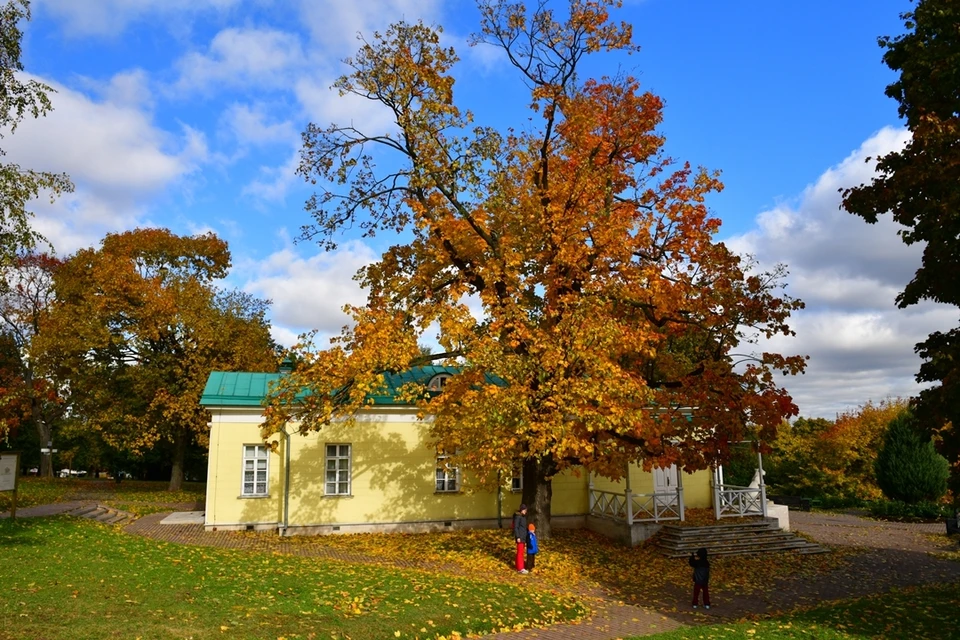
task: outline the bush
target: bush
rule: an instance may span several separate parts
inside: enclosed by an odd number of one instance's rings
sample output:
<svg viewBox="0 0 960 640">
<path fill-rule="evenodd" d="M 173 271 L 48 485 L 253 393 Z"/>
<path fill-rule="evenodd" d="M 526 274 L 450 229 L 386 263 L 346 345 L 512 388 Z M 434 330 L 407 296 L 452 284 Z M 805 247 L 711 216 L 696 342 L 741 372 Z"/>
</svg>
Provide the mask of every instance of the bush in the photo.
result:
<svg viewBox="0 0 960 640">
<path fill-rule="evenodd" d="M 947 505 L 924 501 L 911 504 L 896 500 L 881 500 L 870 504 L 870 511 L 873 516 L 881 518 L 916 520 L 935 520 L 946 517 L 952 517 L 953 510 Z"/>
<path fill-rule="evenodd" d="M 949 474 L 949 465 L 946 459 L 936 453 L 932 441 L 920 434 L 912 412 L 905 411 L 890 422 L 875 463 L 877 482 L 886 497 L 907 503 L 936 502 L 946 493 Z"/>
<path fill-rule="evenodd" d="M 726 484 L 737 486 L 748 486 L 753 479 L 756 473 L 758 465 L 758 457 L 756 452 L 750 446 L 736 446 L 731 449 L 730 458 L 723 466 L 724 480 Z"/>
</svg>

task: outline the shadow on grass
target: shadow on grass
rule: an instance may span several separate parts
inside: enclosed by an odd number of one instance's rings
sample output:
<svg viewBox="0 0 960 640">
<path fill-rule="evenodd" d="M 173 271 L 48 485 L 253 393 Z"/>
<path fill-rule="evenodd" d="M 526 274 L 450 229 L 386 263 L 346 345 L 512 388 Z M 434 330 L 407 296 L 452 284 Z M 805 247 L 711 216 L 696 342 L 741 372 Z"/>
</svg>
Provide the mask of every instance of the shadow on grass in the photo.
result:
<svg viewBox="0 0 960 640">
<path fill-rule="evenodd" d="M 0 548 L 31 547 L 40 546 L 44 544 L 36 534 L 30 522 L 21 519 L 13 520 L 6 518 L 0 521 Z"/>
</svg>

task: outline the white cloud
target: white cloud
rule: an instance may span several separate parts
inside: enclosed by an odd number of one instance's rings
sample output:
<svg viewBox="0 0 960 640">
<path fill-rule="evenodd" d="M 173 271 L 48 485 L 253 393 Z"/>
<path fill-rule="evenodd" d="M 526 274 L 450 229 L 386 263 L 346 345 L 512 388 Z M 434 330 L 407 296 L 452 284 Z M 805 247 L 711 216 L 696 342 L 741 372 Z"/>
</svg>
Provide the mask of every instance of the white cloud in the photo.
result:
<svg viewBox="0 0 960 640">
<path fill-rule="evenodd" d="M 871 181 L 877 156 L 904 147 L 910 134 L 904 129 L 883 128 L 836 166 L 827 170 L 793 202 L 781 204 L 757 217 L 757 228 L 726 243 L 737 252 L 753 254 L 766 268 L 780 262 L 789 266 L 788 293 L 805 301 L 807 308 L 790 319 L 797 338 L 778 338 L 763 347 L 790 354 L 801 353 L 811 356 L 806 375 L 784 380 L 804 416 L 831 416 L 869 401 L 894 396 L 908 397 L 920 391 L 913 377 L 921 364 L 913 346 L 933 331 L 955 325 L 956 309 L 928 303 L 900 311 L 894 300 L 920 264 L 922 246 L 905 246 L 896 233 L 900 227 L 885 215 L 873 226 L 840 208 L 840 189 Z"/>
<path fill-rule="evenodd" d="M 242 145 L 263 145 L 275 143 L 295 144 L 299 142 L 299 132 L 290 119 L 275 121 L 270 121 L 266 106 L 260 102 L 254 105 L 244 104 L 234 104 L 229 107 L 222 117 L 223 124 L 238 141 Z"/>
<path fill-rule="evenodd" d="M 363 34 L 368 40 L 376 29 L 382 31 L 391 24 L 402 19 L 412 23 L 421 19 L 427 24 L 438 22 L 443 4 L 440 0 L 365 0 L 361 2 L 344 2 L 340 0 L 300 0 L 301 20 L 311 32 L 314 40 L 328 50 L 349 55 L 358 48 L 357 34 Z"/>
<path fill-rule="evenodd" d="M 274 337 L 284 344 L 291 344 L 290 337 L 316 328 L 321 333 L 318 347 L 325 338 L 335 335 L 351 320 L 341 311 L 344 304 L 363 305 L 366 301 L 366 294 L 353 278 L 358 269 L 376 260 L 378 256 L 366 245 L 358 241 L 351 241 L 341 246 L 337 251 L 319 253 L 306 258 L 287 248 L 274 253 L 262 262 L 245 266 L 244 271 L 257 273 L 243 286 L 246 291 L 273 301 L 271 316 L 275 326 Z"/>
<path fill-rule="evenodd" d="M 65 31 L 72 36 L 117 36 L 131 24 L 155 16 L 161 16 L 166 22 L 172 18 L 176 20 L 185 20 L 199 14 L 223 12 L 239 5 L 242 0 L 35 0 L 35 8 L 63 22 Z"/>
<path fill-rule="evenodd" d="M 231 27 L 218 32 L 211 42 L 206 53 L 193 52 L 185 55 L 176 64 L 181 76 L 173 88 L 179 92 L 197 91 L 211 93 L 222 85 L 262 90 L 266 86 L 272 87 L 288 85 L 291 81 L 295 70 L 305 64 L 306 60 L 298 34 L 271 29 L 239 28 Z"/>
<path fill-rule="evenodd" d="M 42 80 L 56 89 L 57 93 L 51 96 L 55 109 L 44 118 L 25 120 L 13 135 L 4 139 L 4 146 L 9 160 L 37 170 L 68 173 L 76 186 L 76 192 L 65 196 L 52 205 L 42 199 L 35 204 L 36 227 L 49 238 L 60 254 L 95 243 L 105 232 L 122 230 L 138 225 L 146 211 L 146 203 L 166 188 L 195 171 L 209 156 L 203 133 L 184 125 L 180 135 L 173 135 L 155 126 L 148 112 L 127 102 L 96 101 L 84 94 L 49 80 Z M 130 80 L 126 77 L 106 86 L 121 86 Z"/>
<path fill-rule="evenodd" d="M 273 203 L 282 203 L 289 189 L 299 178 L 296 173 L 300 162 L 299 151 L 295 151 L 283 165 L 277 167 L 271 166 L 260 166 L 260 177 L 247 184 L 242 190 L 243 195 L 252 197 L 258 200 Z"/>
</svg>

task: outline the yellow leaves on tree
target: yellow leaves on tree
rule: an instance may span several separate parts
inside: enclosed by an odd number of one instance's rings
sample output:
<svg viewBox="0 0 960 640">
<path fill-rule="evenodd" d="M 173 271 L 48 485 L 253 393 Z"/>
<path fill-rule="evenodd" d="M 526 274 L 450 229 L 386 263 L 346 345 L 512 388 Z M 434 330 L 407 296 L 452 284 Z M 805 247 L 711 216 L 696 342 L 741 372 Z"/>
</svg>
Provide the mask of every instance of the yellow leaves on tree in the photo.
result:
<svg viewBox="0 0 960 640">
<path fill-rule="evenodd" d="M 275 368 L 276 358 L 265 317 L 266 303 L 243 293 L 215 288 L 214 281 L 224 277 L 231 263 L 227 244 L 212 234 L 182 238 L 162 229 L 141 229 L 105 237 L 99 250 L 80 250 L 55 275 L 56 298 L 36 340 L 44 366 L 68 380 L 77 413 L 112 446 L 139 454 L 162 440 L 173 446 L 172 490 L 179 489 L 187 445 L 205 436 L 207 417 L 198 400 L 211 370 L 269 371 Z"/>
<path fill-rule="evenodd" d="M 365 44 L 336 85 L 341 92 L 380 102 L 395 120 L 395 130 L 381 134 L 362 132 L 352 126 L 307 127 L 299 172 L 321 190 L 306 205 L 315 221 L 304 234 L 331 249 L 344 229 L 405 232 L 404 239 L 357 275 L 370 294 L 365 308 L 348 308 L 355 321 L 327 350 L 317 352 L 308 340 L 295 349 L 301 366 L 275 390 L 264 429 L 266 439 L 292 419 L 308 431 L 364 408 L 366 395 L 382 386 L 381 373 L 437 362 L 461 368 L 440 394 L 410 393 L 433 416 L 432 432 L 439 445 L 487 482 L 519 462 L 523 470 L 524 501 L 530 505 L 544 536 L 549 536 L 550 478 L 569 466 L 619 478 L 630 461 L 702 469 L 725 457 L 728 440 L 742 440 L 745 430 L 768 437 L 796 408 L 772 375 L 802 371 L 804 359 L 742 348 L 761 337 L 791 333 L 785 321 L 802 304 L 779 293 L 783 270 L 760 274 L 714 239 L 720 223 L 706 210 L 706 196 L 722 188 L 716 174 L 673 163 L 662 156 L 662 101 L 627 76 L 577 79 L 582 57 L 595 53 L 634 50 L 629 26 L 609 19 L 613 0 L 573 0 L 563 18 L 541 3 L 529 12 L 520 4 L 480 1 L 482 24 L 474 44 L 500 47 L 530 90 L 533 122 L 520 133 L 473 125 L 473 114 L 458 107 L 453 93 L 455 52 L 440 46 L 436 30 L 400 22 Z M 422 354 L 418 339 L 432 326 L 439 326 L 439 353 Z M 692 421 L 680 416 L 679 407 L 695 407 Z M 478 300 L 483 308 L 479 320 L 469 308 Z"/>
<path fill-rule="evenodd" d="M 779 431 L 770 458 L 769 480 L 778 492 L 795 495 L 841 499 L 875 499 L 881 496 L 874 470 L 874 464 L 889 423 L 907 408 L 907 402 L 899 399 L 875 404 L 869 402 L 856 410 L 839 415 L 835 421 L 820 419 L 798 419 L 794 425 L 784 425 Z"/>
</svg>

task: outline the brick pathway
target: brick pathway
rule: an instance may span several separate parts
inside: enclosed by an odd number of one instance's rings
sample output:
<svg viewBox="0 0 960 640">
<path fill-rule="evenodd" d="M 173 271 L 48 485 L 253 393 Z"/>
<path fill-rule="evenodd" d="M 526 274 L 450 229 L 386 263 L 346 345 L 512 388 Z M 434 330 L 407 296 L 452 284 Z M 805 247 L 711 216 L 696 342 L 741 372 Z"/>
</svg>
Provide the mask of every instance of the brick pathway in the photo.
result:
<svg viewBox="0 0 960 640">
<path fill-rule="evenodd" d="M 763 594 L 746 596 L 721 592 L 712 594 L 714 607 L 710 610 L 686 611 L 686 585 L 677 588 L 651 607 L 641 607 L 623 603 L 601 592 L 575 585 L 571 586 L 592 611 L 591 619 L 575 623 L 486 636 L 498 640 L 609 640 L 631 636 L 651 635 L 689 625 L 705 624 L 774 612 L 836 600 L 885 592 L 893 588 L 939 582 L 960 582 L 960 571 L 957 563 L 933 557 L 930 552 L 949 548 L 955 550 L 956 544 L 942 537 L 938 540 L 929 534 L 944 533 L 944 524 L 912 524 L 877 522 L 849 515 L 791 512 L 791 527 L 819 542 L 840 548 L 853 546 L 858 551 L 843 568 L 812 579 L 785 579 Z M 390 560 L 342 550 L 303 545 L 264 535 L 246 535 L 229 532 L 204 532 L 202 525 L 161 525 L 160 521 L 168 514 L 149 514 L 123 528 L 128 533 L 173 543 L 226 548 L 269 551 L 299 556 L 316 556 L 338 561 L 375 564 L 408 569 L 431 569 L 413 558 Z M 53 515 L 77 508 L 81 501 L 18 509 L 18 517 Z M 509 573 L 484 578 L 522 584 L 531 578 Z"/>
</svg>

